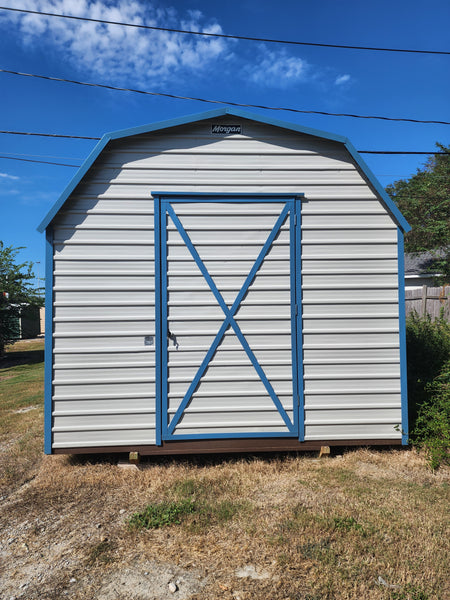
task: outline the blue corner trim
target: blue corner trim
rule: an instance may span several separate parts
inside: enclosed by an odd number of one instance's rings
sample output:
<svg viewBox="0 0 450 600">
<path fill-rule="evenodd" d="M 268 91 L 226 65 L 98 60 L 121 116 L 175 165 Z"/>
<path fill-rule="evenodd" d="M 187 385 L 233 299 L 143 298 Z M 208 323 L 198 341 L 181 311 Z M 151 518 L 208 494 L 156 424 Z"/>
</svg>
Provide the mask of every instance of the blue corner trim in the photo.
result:
<svg viewBox="0 0 450 600">
<path fill-rule="evenodd" d="M 50 223 L 98 157 L 109 141 L 125 138 L 131 136 L 163 130 L 228 115 L 253 121 L 299 133 L 313 136 L 344 144 L 382 200 L 388 210 L 398 225 L 407 233 L 410 229 L 409 225 L 356 150 L 346 137 L 315 129 L 275 119 L 267 118 L 261 115 L 233 108 L 221 108 L 213 110 L 137 127 L 115 131 L 103 136 L 70 182 L 57 201 L 38 227 L 38 231 L 43 232 Z"/>
<path fill-rule="evenodd" d="M 37 229 L 41 233 L 47 228 L 61 208 L 80 182 L 110 140 L 110 136 L 108 134 L 103 136 L 101 140 L 96 145 L 92 151 L 66 187 L 57 201 L 40 224 Z"/>
<path fill-rule="evenodd" d="M 406 339 L 406 311 L 405 302 L 404 249 L 404 235 L 400 228 L 398 228 L 398 290 L 399 312 L 400 359 L 401 379 L 401 411 L 402 421 L 401 425 L 402 431 L 402 444 L 407 446 L 409 435 L 408 412 L 407 368 Z"/>
<path fill-rule="evenodd" d="M 45 454 L 52 454 L 52 390 L 53 368 L 53 358 L 52 354 L 53 346 L 53 231 L 49 227 L 46 232 L 45 271 L 46 275 L 45 284 L 45 366 L 44 370 L 45 374 L 44 379 L 45 383 L 44 394 L 44 450 Z"/>
<path fill-rule="evenodd" d="M 402 229 L 404 233 L 408 233 L 411 229 L 411 227 L 393 201 L 386 192 L 370 169 L 366 163 L 354 147 L 351 142 L 347 140 L 345 144 L 347 149 L 369 181 L 381 199 L 386 208 L 398 226 Z"/>
</svg>

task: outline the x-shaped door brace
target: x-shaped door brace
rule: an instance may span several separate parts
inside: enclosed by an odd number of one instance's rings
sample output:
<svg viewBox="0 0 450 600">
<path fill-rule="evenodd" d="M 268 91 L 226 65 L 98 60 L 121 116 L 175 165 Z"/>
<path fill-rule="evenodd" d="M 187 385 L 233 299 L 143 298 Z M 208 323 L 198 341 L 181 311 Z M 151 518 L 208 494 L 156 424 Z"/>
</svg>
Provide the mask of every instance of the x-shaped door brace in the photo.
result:
<svg viewBox="0 0 450 600">
<path fill-rule="evenodd" d="M 227 329 L 231 326 L 264 385 L 273 402 L 290 432 L 295 433 L 295 426 L 291 421 L 248 343 L 234 317 L 243 299 L 254 279 L 261 265 L 286 218 L 291 208 L 290 204 L 286 203 L 237 296 L 230 309 L 228 307 L 180 221 L 171 205 L 167 203 L 167 211 L 220 306 L 225 314 L 225 318 L 214 340 L 211 345 L 173 418 L 168 427 L 168 433 L 172 434 L 179 422 L 209 364 L 222 340 Z"/>
</svg>

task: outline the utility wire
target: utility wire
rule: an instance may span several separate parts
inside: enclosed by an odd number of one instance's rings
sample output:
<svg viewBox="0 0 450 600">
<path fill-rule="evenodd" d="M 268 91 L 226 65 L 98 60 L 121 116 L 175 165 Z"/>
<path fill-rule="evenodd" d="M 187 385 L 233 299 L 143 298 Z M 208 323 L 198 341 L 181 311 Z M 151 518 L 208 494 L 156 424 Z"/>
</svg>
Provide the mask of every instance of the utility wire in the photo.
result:
<svg viewBox="0 0 450 600">
<path fill-rule="evenodd" d="M 109 24 L 141 29 L 170 32 L 209 37 L 241 40 L 280 44 L 307 46 L 372 51 L 390 52 L 411 53 L 432 54 L 439 55 L 450 55 L 450 51 L 427 50 L 362 46 L 347 45 L 297 41 L 234 35 L 208 32 L 195 31 L 130 23 L 70 15 L 13 8 L 0 6 L 0 9 L 15 12 L 62 18 L 104 24 Z"/>
<path fill-rule="evenodd" d="M 73 167 L 78 168 L 82 165 L 76 165 L 70 164 L 60 163 L 45 161 L 29 159 L 0 155 L 0 159 L 6 159 L 26 162 L 37 163 L 52 165 L 58 166 Z"/>
<path fill-rule="evenodd" d="M 72 157 L 57 155 L 53 155 L 31 154 L 27 153 L 9 152 L 2 151 L 3 156 L 4 155 L 18 157 L 30 158 L 47 159 L 67 160 L 76 161 L 83 161 L 83 158 L 76 157 Z"/>
<path fill-rule="evenodd" d="M 68 79 L 20 72 L 0 68 L 0 72 L 20 76 L 67 83 L 110 90 L 136 93 L 146 95 L 194 101 L 206 103 L 226 105 L 250 108 L 257 108 L 276 111 L 285 111 L 304 114 L 312 114 L 363 119 L 370 119 L 399 122 L 407 122 L 427 124 L 433 124 L 450 125 L 449 121 L 429 120 L 423 120 L 407 118 L 398 118 L 382 116 L 353 114 L 345 113 L 334 113 L 322 111 L 307 110 L 303 110 L 286 107 L 274 107 L 262 105 L 240 103 L 229 101 L 208 99 L 157 92 L 152 92 L 130 88 L 119 87 L 103 84 L 99 84 Z"/>
<path fill-rule="evenodd" d="M 98 137 L 78 136 L 74 135 L 52 134 L 48 133 L 26 132 L 12 131 L 4 130 L 0 130 L 0 134 L 20 135 L 35 136 L 46 137 L 61 138 L 76 139 L 97 140 L 102 139 Z"/>
<path fill-rule="evenodd" d="M 56 134 L 33 132 L 27 132 L 7 130 L 0 130 L 0 134 L 34 136 L 48 137 L 53 138 L 75 139 L 92 140 L 100 140 L 100 137 L 82 136 L 60 134 Z M 450 152 L 444 151 L 408 151 L 366 150 L 357 150 L 361 154 L 391 155 L 430 155 L 434 154 L 445 155 L 450 155 Z"/>
</svg>

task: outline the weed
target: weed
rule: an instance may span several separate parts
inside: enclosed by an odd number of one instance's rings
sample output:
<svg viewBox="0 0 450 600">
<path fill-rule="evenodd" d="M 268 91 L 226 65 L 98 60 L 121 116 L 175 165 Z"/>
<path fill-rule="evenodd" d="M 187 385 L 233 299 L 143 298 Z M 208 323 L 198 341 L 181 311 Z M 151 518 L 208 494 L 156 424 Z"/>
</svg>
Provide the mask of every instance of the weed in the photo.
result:
<svg viewBox="0 0 450 600">
<path fill-rule="evenodd" d="M 428 600 L 429 596 L 423 590 L 417 586 L 409 584 L 401 591 L 393 591 L 391 594 L 391 600 Z"/>
<path fill-rule="evenodd" d="M 129 518 L 129 527 L 136 529 L 156 529 L 176 524 L 180 524 L 183 517 L 196 511 L 195 505 L 190 499 L 178 502 L 163 502 L 155 504 L 149 504 L 143 511 L 135 513 Z"/>
<path fill-rule="evenodd" d="M 334 517 L 333 522 L 334 520 L 334 527 L 336 530 L 347 531 L 355 530 L 356 531 L 363 531 L 363 527 L 352 517 Z"/>
</svg>

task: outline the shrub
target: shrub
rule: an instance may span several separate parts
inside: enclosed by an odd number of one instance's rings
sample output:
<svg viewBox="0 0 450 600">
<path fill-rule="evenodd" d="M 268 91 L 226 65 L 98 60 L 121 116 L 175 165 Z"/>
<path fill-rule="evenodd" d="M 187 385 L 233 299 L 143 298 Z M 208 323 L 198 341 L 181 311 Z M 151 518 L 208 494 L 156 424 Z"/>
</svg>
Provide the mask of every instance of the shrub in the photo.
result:
<svg viewBox="0 0 450 600">
<path fill-rule="evenodd" d="M 450 458 L 449 451 L 450 447 L 450 359 L 445 364 L 441 372 L 434 380 L 434 381 L 426 386 L 425 391 L 430 397 L 421 405 L 412 435 L 417 446 L 423 448 L 428 454 L 430 465 L 433 470 L 437 468 L 442 464 L 450 464 Z"/>
<path fill-rule="evenodd" d="M 432 392 L 431 385 L 434 379 L 439 375 L 450 355 L 450 324 L 442 317 L 433 321 L 429 315 L 425 318 L 420 318 L 417 313 L 413 313 L 407 318 L 406 325 L 407 359 L 408 381 L 409 427 L 409 431 L 414 431 L 416 421 L 422 405 L 429 403 Z"/>
</svg>

